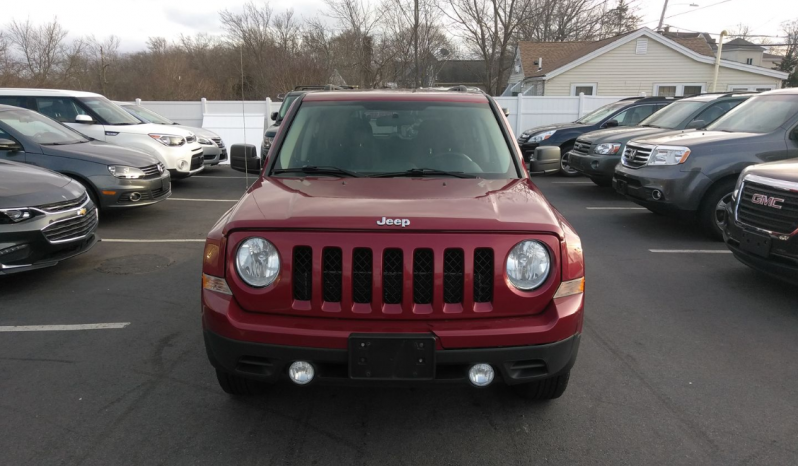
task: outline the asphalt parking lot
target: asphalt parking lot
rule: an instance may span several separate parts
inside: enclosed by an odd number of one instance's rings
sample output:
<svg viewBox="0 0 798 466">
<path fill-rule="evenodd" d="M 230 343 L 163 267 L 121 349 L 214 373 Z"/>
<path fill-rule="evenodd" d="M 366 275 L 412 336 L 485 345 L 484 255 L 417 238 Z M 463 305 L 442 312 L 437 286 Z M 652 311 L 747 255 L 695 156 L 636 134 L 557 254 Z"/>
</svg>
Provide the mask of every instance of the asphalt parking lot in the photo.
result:
<svg viewBox="0 0 798 466">
<path fill-rule="evenodd" d="M 172 199 L 148 208 L 103 214 L 98 233 L 105 240 L 88 253 L 55 267 L 0 279 L 0 465 L 313 464 L 540 464 L 795 465 L 798 461 L 798 299 L 795 289 L 757 274 L 736 261 L 722 244 L 706 240 L 696 228 L 646 211 L 583 178 L 536 178 L 536 183 L 581 234 L 587 260 L 587 301 L 584 337 L 568 391 L 561 399 L 547 403 L 526 403 L 498 384 L 485 390 L 457 387 L 379 389 L 315 386 L 299 389 L 284 382 L 262 398 L 234 400 L 220 390 L 204 352 L 200 324 L 199 297 L 203 240 L 211 225 L 242 195 L 248 180 L 226 167 L 206 171 L 201 177 L 174 182 Z M 52 330 L 55 325 L 84 325 L 85 330 Z"/>
</svg>

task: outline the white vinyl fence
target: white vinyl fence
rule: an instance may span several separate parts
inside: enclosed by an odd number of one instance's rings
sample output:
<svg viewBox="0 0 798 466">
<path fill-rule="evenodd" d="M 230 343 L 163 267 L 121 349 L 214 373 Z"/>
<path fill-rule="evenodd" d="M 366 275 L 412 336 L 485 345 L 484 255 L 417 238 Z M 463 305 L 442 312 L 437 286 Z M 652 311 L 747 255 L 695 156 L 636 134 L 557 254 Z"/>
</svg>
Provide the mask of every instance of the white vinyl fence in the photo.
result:
<svg viewBox="0 0 798 466">
<path fill-rule="evenodd" d="M 182 102 L 174 101 L 140 101 L 140 104 L 172 120 L 187 126 L 201 127 L 215 132 L 221 136 L 227 145 L 246 143 L 255 145 L 259 151 L 264 131 L 271 123 L 270 114 L 278 110 L 282 102 L 273 102 L 268 98 L 263 101 L 206 101 L 208 100 Z M 526 129 L 542 125 L 573 121 L 604 105 L 617 101 L 624 97 L 596 96 L 566 96 L 560 97 L 520 96 L 514 97 L 494 97 L 498 104 L 509 111 L 508 119 L 516 136 Z"/>
</svg>

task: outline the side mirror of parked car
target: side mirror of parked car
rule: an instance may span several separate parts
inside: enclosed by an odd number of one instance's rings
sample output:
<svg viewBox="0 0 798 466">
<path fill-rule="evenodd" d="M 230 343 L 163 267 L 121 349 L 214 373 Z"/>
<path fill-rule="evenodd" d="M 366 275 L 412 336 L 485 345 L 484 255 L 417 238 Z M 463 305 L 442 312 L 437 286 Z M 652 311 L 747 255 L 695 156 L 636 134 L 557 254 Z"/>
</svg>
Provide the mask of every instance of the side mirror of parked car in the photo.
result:
<svg viewBox="0 0 798 466">
<path fill-rule="evenodd" d="M 608 120 L 604 125 L 605 128 L 617 127 L 619 126 L 619 122 L 616 120 Z"/>
<path fill-rule="evenodd" d="M 21 145 L 15 141 L 8 139 L 2 138 L 4 139 L 0 139 L 0 150 L 9 151 L 18 151 L 22 149 Z"/>
<path fill-rule="evenodd" d="M 510 113 L 509 109 L 507 108 L 502 108 L 503 114 L 506 116 L 504 117 L 509 117 Z"/>
<path fill-rule="evenodd" d="M 278 119 L 279 113 L 277 112 L 272 112 L 270 116 L 272 121 L 276 121 Z"/>
<path fill-rule="evenodd" d="M 687 129 L 697 129 L 702 128 L 706 126 L 706 122 L 703 120 L 694 120 L 687 124 L 686 130 Z"/>
<path fill-rule="evenodd" d="M 77 123 L 90 124 L 94 123 L 94 122 L 93 118 L 88 115 L 80 114 L 75 117 L 75 122 Z"/>
<path fill-rule="evenodd" d="M 793 129 L 790 136 L 790 139 L 798 141 L 798 127 L 797 127 Z"/>
<path fill-rule="evenodd" d="M 561 149 L 556 146 L 543 146 L 535 149 L 535 152 L 530 162 L 529 170 L 531 174 L 550 174 L 558 172 L 560 168 Z"/>
</svg>

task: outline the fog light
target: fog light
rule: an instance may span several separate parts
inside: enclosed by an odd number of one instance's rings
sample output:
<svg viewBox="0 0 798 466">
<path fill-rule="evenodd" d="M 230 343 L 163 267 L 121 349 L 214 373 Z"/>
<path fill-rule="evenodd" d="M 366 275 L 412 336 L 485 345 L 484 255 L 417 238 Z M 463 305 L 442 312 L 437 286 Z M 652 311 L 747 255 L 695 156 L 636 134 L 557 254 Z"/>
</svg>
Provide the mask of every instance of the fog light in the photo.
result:
<svg viewBox="0 0 798 466">
<path fill-rule="evenodd" d="M 312 365 L 305 361 L 294 361 L 289 368 L 289 378 L 295 383 L 299 385 L 305 385 L 312 381 L 315 375 L 315 371 Z"/>
<path fill-rule="evenodd" d="M 130 200 L 134 202 L 140 201 L 142 197 L 140 193 L 136 192 L 130 194 Z"/>
<path fill-rule="evenodd" d="M 470 382 L 475 386 L 480 387 L 488 386 L 494 380 L 494 369 L 488 364 L 479 363 L 474 365 L 470 368 L 468 373 Z"/>
<path fill-rule="evenodd" d="M 653 199 L 656 200 L 661 200 L 663 197 L 663 195 L 661 191 L 656 189 L 654 190 L 653 190 L 651 194 Z"/>
<path fill-rule="evenodd" d="M 185 160 L 179 162 L 179 168 L 182 170 L 186 168 L 188 164 Z"/>
</svg>

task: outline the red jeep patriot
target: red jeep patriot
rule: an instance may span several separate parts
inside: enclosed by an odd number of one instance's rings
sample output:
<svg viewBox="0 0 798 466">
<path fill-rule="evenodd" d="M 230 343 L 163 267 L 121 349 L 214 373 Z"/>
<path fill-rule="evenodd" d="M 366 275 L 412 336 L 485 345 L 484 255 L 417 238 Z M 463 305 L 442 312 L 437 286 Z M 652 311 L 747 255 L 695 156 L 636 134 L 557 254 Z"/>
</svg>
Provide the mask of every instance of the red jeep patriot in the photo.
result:
<svg viewBox="0 0 798 466">
<path fill-rule="evenodd" d="M 203 268 L 202 317 L 207 353 L 223 390 L 234 395 L 257 394 L 269 383 L 286 378 L 298 385 L 335 380 L 377 385 L 381 382 L 467 382 L 481 388 L 500 378 L 525 398 L 552 399 L 564 393 L 578 349 L 583 321 L 584 266 L 580 238 L 530 180 L 520 152 L 502 111 L 490 97 L 476 92 L 343 91 L 305 94 L 292 105 L 270 150 L 260 178 L 214 226 L 206 241 Z"/>
</svg>

